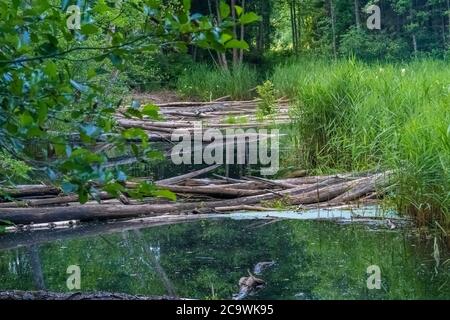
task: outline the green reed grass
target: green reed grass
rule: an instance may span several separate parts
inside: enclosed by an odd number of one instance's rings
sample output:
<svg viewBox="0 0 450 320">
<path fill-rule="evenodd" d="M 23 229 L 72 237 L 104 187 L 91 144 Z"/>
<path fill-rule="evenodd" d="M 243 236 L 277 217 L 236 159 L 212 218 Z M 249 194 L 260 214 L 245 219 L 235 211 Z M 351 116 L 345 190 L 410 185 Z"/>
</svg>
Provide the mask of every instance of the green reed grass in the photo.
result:
<svg viewBox="0 0 450 320">
<path fill-rule="evenodd" d="M 296 144 L 295 160 L 299 166 L 323 172 L 341 170 L 396 170 L 396 183 L 392 198 L 402 212 L 407 212 L 425 223 L 434 217 L 450 226 L 450 64 L 445 61 L 418 61 L 403 65 L 367 64 L 351 60 L 333 62 L 320 60 L 316 61 L 297 60 L 277 67 L 272 79 L 280 95 L 294 98 L 297 104 L 293 111 L 294 123 L 293 128 Z"/>
<path fill-rule="evenodd" d="M 206 101 L 230 95 L 232 99 L 248 99 L 252 97 L 251 89 L 255 88 L 258 83 L 258 74 L 256 70 L 246 65 L 242 65 L 229 70 L 225 70 L 208 66 L 209 65 L 196 64 L 186 70 L 179 78 L 177 84 L 177 89 L 183 97 L 193 99 L 198 99 Z"/>
</svg>

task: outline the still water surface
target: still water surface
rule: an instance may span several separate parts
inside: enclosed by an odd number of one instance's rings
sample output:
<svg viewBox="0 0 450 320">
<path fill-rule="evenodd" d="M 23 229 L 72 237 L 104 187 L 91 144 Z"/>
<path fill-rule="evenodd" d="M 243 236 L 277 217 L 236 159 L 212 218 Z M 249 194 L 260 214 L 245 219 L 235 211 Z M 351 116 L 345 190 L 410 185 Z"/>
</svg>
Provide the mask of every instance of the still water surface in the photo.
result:
<svg viewBox="0 0 450 320">
<path fill-rule="evenodd" d="M 66 291 L 67 267 L 71 265 L 79 265 L 81 270 L 81 291 L 102 291 L 149 295 L 176 295 L 180 297 L 203 299 L 229 299 L 239 291 L 238 282 L 260 262 L 274 261 L 275 265 L 263 271 L 259 277 L 266 281 L 266 286 L 248 298 L 257 299 L 450 299 L 450 264 L 447 250 L 440 246 L 437 265 L 434 239 L 420 240 L 407 229 L 391 230 L 387 228 L 361 224 L 340 224 L 331 221 L 285 220 L 270 222 L 263 220 L 231 220 L 227 219 L 176 224 L 86 237 L 64 237 L 64 239 L 12 248 L 3 247 L 0 252 L 0 290 L 27 290 L 44 289 L 61 292 Z M 380 290 L 368 290 L 367 285 L 367 268 L 372 265 L 380 266 L 382 285 Z M 0 235 L 0 249 L 3 240 Z"/>
</svg>

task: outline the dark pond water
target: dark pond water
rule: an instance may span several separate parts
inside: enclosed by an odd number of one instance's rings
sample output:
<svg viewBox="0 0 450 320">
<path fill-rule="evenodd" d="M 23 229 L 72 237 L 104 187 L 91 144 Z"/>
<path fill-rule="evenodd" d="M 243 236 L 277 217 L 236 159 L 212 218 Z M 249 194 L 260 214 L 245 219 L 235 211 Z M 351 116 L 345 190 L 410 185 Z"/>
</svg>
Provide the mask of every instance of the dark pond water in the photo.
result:
<svg viewBox="0 0 450 320">
<path fill-rule="evenodd" d="M 0 238 L 0 290 L 32 290 L 40 288 L 61 292 L 68 291 L 66 284 L 68 265 L 79 265 L 81 272 L 81 291 L 102 291 L 149 295 L 177 295 L 181 297 L 202 299 L 229 298 L 239 291 L 238 283 L 240 278 L 248 275 L 248 270 L 252 271 L 258 262 L 275 261 L 275 265 L 265 270 L 259 277 L 266 281 L 266 286 L 249 298 L 256 299 L 450 299 L 450 264 L 446 250 L 438 245 L 439 255 L 437 260 L 435 240 L 419 240 L 407 230 L 391 230 L 376 228 L 372 226 L 351 224 L 344 225 L 326 221 L 283 220 L 269 223 L 261 220 L 209 220 L 85 237 L 75 237 L 32 245 L 28 243 L 21 247 L 9 248 L 1 235 Z M 381 271 L 381 289 L 368 290 L 367 285 L 367 268 L 372 265 L 378 265 Z"/>
</svg>

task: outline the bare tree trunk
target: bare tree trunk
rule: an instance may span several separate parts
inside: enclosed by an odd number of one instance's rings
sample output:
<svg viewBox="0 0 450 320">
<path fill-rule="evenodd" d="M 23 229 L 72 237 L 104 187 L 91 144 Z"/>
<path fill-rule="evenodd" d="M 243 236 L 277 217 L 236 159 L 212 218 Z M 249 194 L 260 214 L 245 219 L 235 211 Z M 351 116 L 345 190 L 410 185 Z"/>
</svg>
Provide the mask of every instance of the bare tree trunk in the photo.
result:
<svg viewBox="0 0 450 320">
<path fill-rule="evenodd" d="M 218 59 L 219 63 L 223 69 L 228 70 L 228 64 L 226 56 L 226 55 L 227 54 L 218 52 Z M 219 0 L 217 0 L 215 1 L 216 5 L 217 17 L 219 23 L 223 22 L 222 21 L 222 18 L 220 12 Z"/>
<path fill-rule="evenodd" d="M 330 13 L 331 17 L 332 33 L 332 41 L 333 53 L 334 59 L 337 59 L 337 55 L 336 38 L 336 30 L 335 11 L 334 4 L 333 0 L 330 0 Z"/>
<path fill-rule="evenodd" d="M 242 23 L 241 26 L 240 35 L 241 41 L 244 41 L 245 39 L 245 27 Z M 239 61 L 241 65 L 243 62 L 244 55 L 244 51 L 242 48 L 239 53 Z M 245 13 L 245 0 L 242 0 L 242 2 L 241 4 L 244 11 Z"/>
<path fill-rule="evenodd" d="M 292 38 L 293 48 L 294 52 L 297 52 L 298 51 L 297 34 L 297 19 L 295 7 L 295 0 L 291 0 L 289 3 L 290 9 L 291 22 Z"/>
<path fill-rule="evenodd" d="M 354 0 L 354 4 L 355 18 L 355 22 L 358 29 L 362 28 L 361 27 L 361 23 L 359 11 L 359 0 Z"/>
<path fill-rule="evenodd" d="M 449 38 L 450 40 L 450 0 L 448 0 L 446 1 L 447 5 L 448 21 L 448 33 L 447 42 L 449 42 L 449 43 L 446 44 L 450 46 L 450 42 Z"/>
<path fill-rule="evenodd" d="M 413 30 L 412 33 L 412 40 L 414 56 L 417 58 L 417 53 L 418 49 L 417 42 L 416 33 L 415 35 L 416 30 Z M 412 21 L 414 17 L 413 14 L 413 8 L 414 4 L 412 0 L 411 3 L 411 4 L 409 12 L 410 12 L 410 18 Z"/>
<path fill-rule="evenodd" d="M 413 45 L 414 55 L 417 59 L 417 52 L 418 50 L 417 45 L 417 41 L 416 36 L 414 33 L 412 36 Z"/>
<path fill-rule="evenodd" d="M 236 4 L 236 0 L 231 0 L 231 13 L 234 25 L 233 28 L 233 34 L 235 39 L 237 39 L 237 24 L 236 10 L 235 6 Z M 238 65 L 239 61 L 239 53 L 237 48 L 233 48 L 232 51 L 233 63 L 233 67 L 235 67 Z"/>
<path fill-rule="evenodd" d="M 297 41 L 298 51 L 302 50 L 301 49 L 301 43 L 302 25 L 302 17 L 300 13 L 301 11 L 301 1 L 296 0 L 297 4 L 296 8 L 297 24 Z"/>
</svg>

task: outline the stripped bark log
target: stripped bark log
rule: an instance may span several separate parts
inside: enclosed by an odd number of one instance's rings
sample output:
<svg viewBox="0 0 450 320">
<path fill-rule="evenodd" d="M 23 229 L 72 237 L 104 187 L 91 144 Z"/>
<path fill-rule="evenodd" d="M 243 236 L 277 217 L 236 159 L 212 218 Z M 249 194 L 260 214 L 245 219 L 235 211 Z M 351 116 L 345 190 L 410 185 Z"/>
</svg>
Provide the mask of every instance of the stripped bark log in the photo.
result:
<svg viewBox="0 0 450 320">
<path fill-rule="evenodd" d="M 239 206 L 217 207 L 213 209 L 216 211 L 221 212 L 226 212 L 245 211 L 277 211 L 277 209 L 264 207 L 258 206 L 243 205 L 239 205 Z"/>
<path fill-rule="evenodd" d="M 37 211 L 32 208 L 0 208 L 0 219 L 22 224 L 60 221 L 69 220 L 79 220 L 83 221 L 127 218 L 139 216 L 157 216 L 165 214 L 175 215 L 188 212 L 199 213 L 209 213 L 217 208 L 244 206 L 254 206 L 266 201 L 282 198 L 290 205 L 306 205 L 331 201 L 330 203 L 341 203 L 352 200 L 365 195 L 376 189 L 376 185 L 383 181 L 384 185 L 388 183 L 385 175 L 381 174 L 354 179 L 349 176 L 344 177 L 330 176 L 326 178 L 322 177 L 314 177 L 315 181 L 322 181 L 314 184 L 304 184 L 285 190 L 278 190 L 268 189 L 267 185 L 260 185 L 265 188 L 261 190 L 249 189 L 250 186 L 256 187 L 255 183 L 261 183 L 265 181 L 239 183 L 235 184 L 196 187 L 175 185 L 159 185 L 178 193 L 184 193 L 215 196 L 219 198 L 228 197 L 235 197 L 232 199 L 196 202 L 158 203 L 125 205 L 107 204 L 72 205 L 65 207 L 43 207 Z M 197 175 L 199 171 L 185 175 L 181 180 L 193 175 Z M 44 200 L 52 202 L 52 199 L 40 199 L 39 202 Z M 308 181 L 302 178 L 302 182 Z M 179 177 L 174 178 L 179 181 Z"/>
<path fill-rule="evenodd" d="M 343 194 L 337 197 L 332 201 L 339 203 L 339 202 L 343 203 L 355 200 L 360 198 L 366 195 L 376 191 L 376 189 L 384 187 L 390 183 L 390 179 L 391 173 L 387 171 L 386 173 L 382 173 L 363 179 L 359 180 L 358 182 L 354 184 L 350 190 Z"/>
<path fill-rule="evenodd" d="M 35 207 L 41 207 L 48 206 L 63 205 L 75 202 L 79 202 L 79 195 L 68 195 L 66 196 L 62 196 L 40 199 L 30 199 L 24 200 L 24 199 L 17 201 L 0 203 L 0 208 L 12 208 Z M 100 192 L 97 196 L 99 200 L 108 200 L 115 198 L 105 192 Z"/>
<path fill-rule="evenodd" d="M 156 182 L 159 185 L 171 185 L 182 182 L 186 180 L 194 178 L 212 171 L 220 167 L 222 165 L 218 164 L 217 165 L 213 165 L 208 167 L 182 175 L 171 178 L 160 180 Z"/>
<path fill-rule="evenodd" d="M 14 188 L 0 188 L 0 192 L 16 198 L 21 197 L 33 196 L 48 195 L 56 195 L 61 192 L 59 189 L 52 186 L 42 185 L 19 185 Z"/>
<path fill-rule="evenodd" d="M 178 186 L 164 185 L 157 184 L 162 188 L 169 190 L 176 193 L 183 193 L 194 194 L 209 195 L 214 196 L 217 198 L 236 198 L 240 197 L 251 196 L 261 194 L 266 192 L 259 190 L 237 189 L 232 188 L 220 186 L 216 187 L 214 186 L 200 187 Z"/>
</svg>

